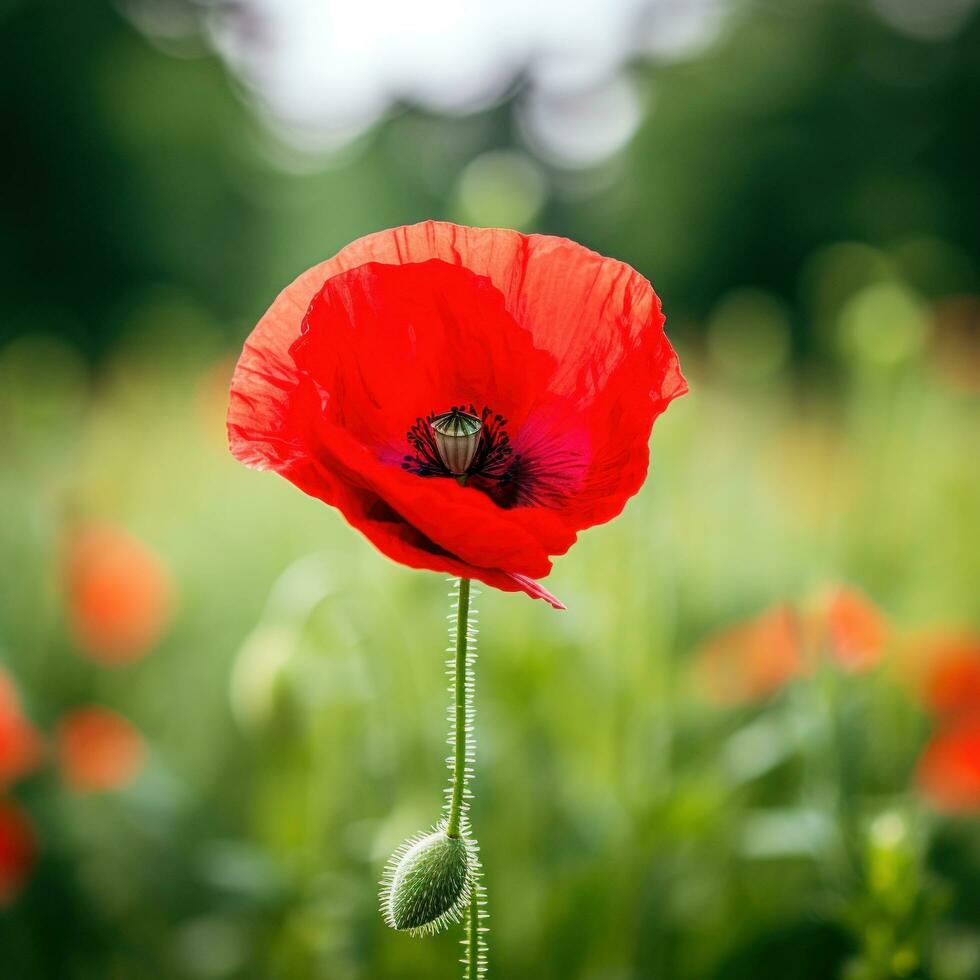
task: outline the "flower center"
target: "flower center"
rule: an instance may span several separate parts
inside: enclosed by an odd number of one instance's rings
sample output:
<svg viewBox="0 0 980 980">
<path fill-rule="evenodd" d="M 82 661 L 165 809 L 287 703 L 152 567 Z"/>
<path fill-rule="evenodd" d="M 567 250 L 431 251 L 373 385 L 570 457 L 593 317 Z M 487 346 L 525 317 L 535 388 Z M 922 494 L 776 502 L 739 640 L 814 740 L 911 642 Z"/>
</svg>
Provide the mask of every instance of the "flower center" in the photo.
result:
<svg viewBox="0 0 980 980">
<path fill-rule="evenodd" d="M 415 453 L 404 457 L 402 467 L 421 476 L 481 477 L 494 481 L 503 481 L 515 460 L 505 428 L 507 420 L 486 407 L 478 414 L 472 403 L 468 408 L 453 406 L 449 411 L 418 418 L 405 437 Z"/>
<path fill-rule="evenodd" d="M 481 418 L 454 407 L 449 411 L 429 419 L 429 423 L 439 455 L 443 463 L 452 474 L 458 476 L 466 473 L 474 458 L 480 441 L 480 434 L 483 426 Z"/>
</svg>

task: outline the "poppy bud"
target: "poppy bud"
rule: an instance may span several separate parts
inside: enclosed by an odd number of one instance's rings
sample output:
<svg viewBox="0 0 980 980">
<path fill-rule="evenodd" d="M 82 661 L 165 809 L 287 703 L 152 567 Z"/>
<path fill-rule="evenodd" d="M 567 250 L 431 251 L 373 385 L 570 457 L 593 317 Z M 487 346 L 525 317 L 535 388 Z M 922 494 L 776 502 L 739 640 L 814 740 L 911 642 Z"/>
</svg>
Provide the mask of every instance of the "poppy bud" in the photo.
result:
<svg viewBox="0 0 980 980">
<path fill-rule="evenodd" d="M 440 414 L 430 419 L 430 424 L 440 457 L 445 466 L 453 475 L 460 476 L 466 473 L 472 462 L 479 445 L 482 422 L 479 417 L 454 407 L 451 411 Z"/>
<path fill-rule="evenodd" d="M 414 934 L 434 934 L 450 923 L 459 921 L 470 898 L 472 854 L 473 845 L 463 837 L 449 837 L 443 823 L 434 830 L 408 839 L 395 852 L 389 862 L 382 881 L 381 910 L 387 924 L 394 929 L 408 931 Z"/>
</svg>

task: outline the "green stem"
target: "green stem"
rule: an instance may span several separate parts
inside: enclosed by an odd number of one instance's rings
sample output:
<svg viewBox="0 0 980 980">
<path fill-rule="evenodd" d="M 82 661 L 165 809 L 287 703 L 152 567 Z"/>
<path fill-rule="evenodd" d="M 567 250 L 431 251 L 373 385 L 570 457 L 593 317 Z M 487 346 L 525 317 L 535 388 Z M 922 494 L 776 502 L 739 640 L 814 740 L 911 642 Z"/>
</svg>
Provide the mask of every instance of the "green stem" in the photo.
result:
<svg viewBox="0 0 980 980">
<path fill-rule="evenodd" d="M 467 712 L 466 708 L 467 658 L 469 615 L 470 579 L 460 579 L 456 621 L 455 679 L 454 687 L 455 705 L 454 760 L 452 795 L 446 833 L 450 837 L 459 837 L 460 831 L 466 773 L 467 741 Z"/>
</svg>

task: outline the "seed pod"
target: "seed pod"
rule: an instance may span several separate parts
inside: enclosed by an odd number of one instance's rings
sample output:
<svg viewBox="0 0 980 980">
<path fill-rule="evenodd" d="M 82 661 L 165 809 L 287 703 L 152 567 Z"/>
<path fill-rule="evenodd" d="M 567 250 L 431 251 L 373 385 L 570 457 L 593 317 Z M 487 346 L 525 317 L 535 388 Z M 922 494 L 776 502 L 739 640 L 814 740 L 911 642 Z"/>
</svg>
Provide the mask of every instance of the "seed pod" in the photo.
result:
<svg viewBox="0 0 980 980">
<path fill-rule="evenodd" d="M 459 476 L 465 474 L 473 460 L 479 445 L 482 422 L 479 417 L 464 411 L 460 408 L 454 408 L 450 411 L 433 417 L 429 421 L 440 458 L 451 474 Z"/>
<path fill-rule="evenodd" d="M 407 839 L 394 853 L 388 863 L 382 883 L 381 910 L 387 924 L 394 929 L 429 935 L 440 931 L 446 926 L 460 920 L 469 901 L 472 878 L 471 869 L 475 861 L 475 847 L 465 838 L 448 836 L 443 822 L 433 830 Z"/>
</svg>

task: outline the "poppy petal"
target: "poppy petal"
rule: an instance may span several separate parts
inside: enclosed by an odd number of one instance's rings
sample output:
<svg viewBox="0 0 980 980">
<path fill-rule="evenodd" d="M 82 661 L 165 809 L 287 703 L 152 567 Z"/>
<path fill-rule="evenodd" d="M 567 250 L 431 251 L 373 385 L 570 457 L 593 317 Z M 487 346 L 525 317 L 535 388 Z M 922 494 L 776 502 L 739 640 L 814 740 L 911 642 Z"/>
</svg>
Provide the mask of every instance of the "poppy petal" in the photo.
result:
<svg viewBox="0 0 980 980">
<path fill-rule="evenodd" d="M 486 276 L 438 260 L 401 265 L 366 264 L 329 278 L 313 298 L 302 322 L 302 332 L 289 351 L 299 370 L 313 379 L 324 395 L 323 414 L 387 460 L 400 464 L 406 451 L 406 433 L 418 417 L 472 401 L 479 412 L 485 405 L 506 416 L 512 426 L 520 426 L 556 368 L 553 356 L 535 348 L 531 333 L 519 325 L 504 307 L 504 297 Z"/>
<path fill-rule="evenodd" d="M 338 508 L 350 525 L 360 531 L 387 557 L 411 568 L 432 570 L 460 577 L 477 579 L 503 591 L 522 591 L 534 598 L 544 599 L 557 609 L 565 609 L 561 602 L 530 577 L 498 569 L 468 564 L 430 539 L 393 509 L 390 503 L 358 478 L 357 483 L 344 478 L 345 470 L 342 465 L 335 470 L 309 458 L 299 458 L 283 470 L 283 474 L 300 489 Z M 465 489 L 450 481 L 439 481 L 462 494 Z M 472 497 L 480 503 L 481 495 L 473 493 Z"/>
<path fill-rule="evenodd" d="M 526 576 L 493 568 L 480 567 L 468 564 L 441 548 L 395 512 L 385 500 L 369 491 L 358 490 L 326 473 L 312 483 L 317 496 L 337 507 L 349 523 L 366 537 L 386 556 L 408 567 L 446 573 L 457 577 L 475 579 L 500 590 L 510 592 L 521 591 L 534 598 L 542 599 L 561 611 L 566 607 L 539 583 Z M 292 476 L 293 483 L 306 490 L 301 476 Z"/>
<path fill-rule="evenodd" d="M 341 475 L 345 482 L 375 494 L 405 521 L 439 546 L 466 563 L 491 567 L 504 567 L 533 576 L 547 575 L 551 568 L 551 563 L 540 541 L 522 524 L 522 514 L 500 509 L 485 495 L 471 488 L 461 487 L 455 480 L 433 479 L 423 480 L 397 467 L 383 464 L 339 427 L 321 423 L 317 428 L 315 471 L 322 481 L 328 471 Z"/>
</svg>

